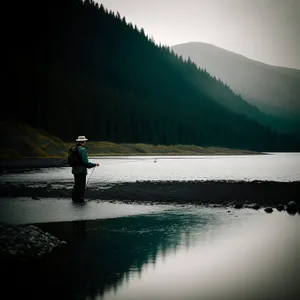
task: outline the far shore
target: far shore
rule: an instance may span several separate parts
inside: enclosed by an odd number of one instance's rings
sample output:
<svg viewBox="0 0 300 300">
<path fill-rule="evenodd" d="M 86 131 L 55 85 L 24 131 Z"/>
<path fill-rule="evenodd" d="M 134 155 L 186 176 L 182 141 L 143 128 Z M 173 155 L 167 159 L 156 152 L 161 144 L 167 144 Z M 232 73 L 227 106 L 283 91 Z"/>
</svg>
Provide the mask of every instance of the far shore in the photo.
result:
<svg viewBox="0 0 300 300">
<path fill-rule="evenodd" d="M 22 158 L 18 159 L 10 159 L 0 160 L 0 172 L 10 171 L 12 170 L 27 169 L 45 168 L 60 167 L 67 167 L 68 165 L 66 158 Z"/>
<path fill-rule="evenodd" d="M 52 157 L 48 158 L 42 157 L 31 157 L 33 158 L 4 159 L 0 159 L 0 172 L 13 170 L 28 169 L 48 168 L 59 167 L 69 167 L 66 157 L 58 157 L 54 158 Z M 241 151 L 237 150 L 230 152 L 224 152 L 220 151 L 203 153 L 129 153 L 109 153 L 89 154 L 89 159 L 91 160 L 97 157 L 114 157 L 139 156 L 145 156 L 143 157 L 152 156 L 150 157 L 157 156 L 155 157 L 164 156 L 176 156 L 180 157 L 185 156 L 203 156 L 218 155 L 222 156 L 241 155 L 268 155 L 268 153 L 255 152 L 247 151 Z"/>
<path fill-rule="evenodd" d="M 218 155 L 222 156 L 241 155 L 265 155 L 269 153 L 262 152 L 258 152 L 237 150 L 235 152 L 234 150 L 231 152 L 227 151 L 197 152 L 181 152 L 183 153 L 175 152 L 171 152 L 165 153 L 167 152 L 160 153 L 156 152 L 142 153 L 144 152 L 126 153 L 93 153 L 89 155 L 90 157 L 105 156 L 205 156 Z"/>
</svg>

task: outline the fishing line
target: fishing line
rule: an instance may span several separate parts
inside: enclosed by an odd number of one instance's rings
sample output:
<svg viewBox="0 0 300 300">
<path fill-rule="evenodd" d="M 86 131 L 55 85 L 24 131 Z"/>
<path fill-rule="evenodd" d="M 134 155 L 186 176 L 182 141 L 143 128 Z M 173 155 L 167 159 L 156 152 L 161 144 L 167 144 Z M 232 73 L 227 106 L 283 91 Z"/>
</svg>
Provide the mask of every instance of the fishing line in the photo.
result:
<svg viewBox="0 0 300 300">
<path fill-rule="evenodd" d="M 113 175 L 108 178 L 109 179 L 105 178 L 107 179 L 103 181 L 102 182 L 106 183 L 110 181 L 115 175 L 114 173 Z M 105 167 L 105 165 L 102 165 L 102 166 L 107 169 L 109 168 Z"/>
<path fill-rule="evenodd" d="M 103 166 L 113 164 L 125 163 L 134 162 L 146 162 L 153 161 L 153 159 L 149 159 L 145 160 L 143 159 L 140 159 L 136 160 L 128 160 L 124 161 L 114 162 L 109 163 L 101 164 Z M 156 163 L 158 159 L 156 157 L 154 160 L 154 163 Z"/>
<path fill-rule="evenodd" d="M 152 160 L 154 159 L 148 159 L 146 160 L 142 159 L 134 160 L 130 160 L 115 162 L 103 164 L 99 165 L 102 166 L 106 168 L 107 165 L 123 163 L 136 162 L 142 162 L 140 161 L 147 162 L 152 161 L 155 163 L 156 163 L 158 159 L 156 158 L 155 157 L 154 161 Z M 95 171 L 95 167 L 94 167 L 87 181 L 86 186 L 86 190 L 88 186 L 88 184 L 92 176 L 94 171 Z M 114 173 L 112 176 L 104 181 L 102 182 L 107 182 L 111 180 L 115 175 Z"/>
</svg>

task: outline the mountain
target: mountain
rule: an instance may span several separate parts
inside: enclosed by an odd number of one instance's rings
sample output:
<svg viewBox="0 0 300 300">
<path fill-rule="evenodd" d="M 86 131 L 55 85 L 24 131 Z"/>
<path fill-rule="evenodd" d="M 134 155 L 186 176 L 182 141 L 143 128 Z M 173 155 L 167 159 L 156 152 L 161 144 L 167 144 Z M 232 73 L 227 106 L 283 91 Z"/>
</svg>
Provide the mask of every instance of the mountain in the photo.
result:
<svg viewBox="0 0 300 300">
<path fill-rule="evenodd" d="M 249 59 L 243 56 L 209 44 L 197 42 L 176 45 L 171 47 L 176 53 L 188 59 L 188 57 L 203 69 L 205 69 L 212 75 L 220 79 L 231 87 L 235 93 L 240 94 L 247 101 L 268 112 L 280 115 L 284 114 L 291 117 L 295 116 L 300 117 L 300 70 L 273 66 Z"/>
<path fill-rule="evenodd" d="M 234 93 L 239 94 L 248 102 L 267 114 L 276 118 L 269 118 L 269 125 L 275 125 L 276 129 L 287 129 L 290 133 L 294 129 L 300 131 L 300 70 L 273 66 L 253 60 L 210 44 L 198 42 L 191 42 L 173 46 L 171 47 L 174 52 L 186 59 L 190 58 L 194 62 L 201 68 L 204 69 L 213 76 L 230 86 Z"/>
<path fill-rule="evenodd" d="M 249 116 L 261 113 L 257 108 L 248 104 L 241 96 L 235 94 L 231 89 L 189 60 L 184 60 L 174 54 L 169 47 L 158 45 L 146 34 L 117 13 L 110 12 L 101 5 L 92 1 L 66 0 L 49 0 L 41 1 L 33 0 L 21 3 L 17 6 L 10 2 L 5 3 L 9 8 L 4 11 L 15 25 L 3 39 L 3 43 L 9 68 L 6 76 L 7 82 L 3 91 L 6 95 L 6 105 L 1 111 L 2 116 L 10 116 L 50 133 L 65 141 L 72 141 L 77 135 L 86 135 L 91 140 L 99 140 L 120 143 L 139 143 L 173 145 L 178 144 L 222 147 L 261 151 L 295 151 L 300 149 L 299 141 L 295 136 L 278 133 Z M 225 101 L 238 108 L 234 110 L 226 108 L 221 104 Z"/>
</svg>

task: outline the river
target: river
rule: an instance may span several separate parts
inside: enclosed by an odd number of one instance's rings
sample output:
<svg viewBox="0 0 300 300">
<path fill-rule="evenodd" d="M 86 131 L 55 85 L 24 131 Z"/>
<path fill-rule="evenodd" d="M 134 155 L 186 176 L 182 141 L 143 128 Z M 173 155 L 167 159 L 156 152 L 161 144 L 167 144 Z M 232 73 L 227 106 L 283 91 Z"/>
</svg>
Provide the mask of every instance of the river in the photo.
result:
<svg viewBox="0 0 300 300">
<path fill-rule="evenodd" d="M 175 204 L 165 205 L 127 204 L 120 202 L 93 201 L 83 204 L 73 204 L 67 199 L 50 199 L 38 201 L 26 198 L 18 197 L 14 199 L 2 199 L 0 203 L 2 220 L 16 224 L 34 224 L 68 242 L 68 247 L 49 261 L 27 273 L 13 274 L 15 280 L 19 282 L 18 290 L 22 295 L 46 297 L 60 297 L 68 299 L 139 300 L 157 299 L 161 300 L 228 299 L 298 299 L 300 271 L 300 214 L 290 215 L 276 210 L 271 214 L 249 209 L 231 210 L 183 204 Z M 128 157 L 94 158 L 90 160 L 100 162 L 102 167 L 96 168 L 90 179 L 91 185 L 142 180 L 187 180 L 210 179 L 296 181 L 300 179 L 299 153 L 253 156 L 213 157 Z M 18 182 L 35 185 L 45 181 L 58 186 L 73 183 L 69 168 L 32 170 L 24 173 L 4 174 L 2 180 L 13 183 Z"/>
</svg>

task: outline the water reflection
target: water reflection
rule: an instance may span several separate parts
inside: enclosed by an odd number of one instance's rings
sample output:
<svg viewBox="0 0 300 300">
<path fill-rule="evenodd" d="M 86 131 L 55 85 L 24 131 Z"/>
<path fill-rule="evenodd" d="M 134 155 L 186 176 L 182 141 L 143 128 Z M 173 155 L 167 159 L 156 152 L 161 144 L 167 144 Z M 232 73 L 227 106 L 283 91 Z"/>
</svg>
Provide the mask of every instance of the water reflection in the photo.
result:
<svg viewBox="0 0 300 300">
<path fill-rule="evenodd" d="M 21 198 L 9 199 L 1 199 L 0 204 L 0 222 L 5 222 L 15 224 L 23 224 L 34 223 L 51 222 L 68 221 L 79 220 L 98 219 L 115 218 L 125 216 L 147 214 L 164 210 L 167 207 L 164 205 L 155 205 L 151 206 L 144 204 L 135 205 L 123 203 L 112 203 L 105 201 L 91 201 L 87 203 L 74 203 L 69 199 L 58 199 L 50 198 L 44 201 L 40 201 L 29 199 L 25 197 L 19 197 Z"/>
<path fill-rule="evenodd" d="M 252 299 L 298 299 L 300 290 L 299 286 L 300 266 L 299 252 L 300 248 L 300 237 L 299 233 L 300 217 L 295 218 L 280 214 L 275 214 L 271 216 L 262 215 L 240 222 L 234 226 L 222 226 L 212 235 L 203 235 L 196 238 L 197 242 L 195 246 L 188 249 L 188 253 L 182 249 L 175 254 L 169 254 L 163 264 L 159 258 L 155 270 L 145 269 L 141 279 L 132 281 L 129 288 L 123 286 L 115 293 L 106 293 L 104 300 L 145 299 L 162 299 L 167 300 L 178 299 L 229 299 Z"/>
<path fill-rule="evenodd" d="M 54 234 L 60 238 L 68 241 L 68 246 L 62 251 L 43 263 L 26 272 L 14 272 L 13 277 L 22 296 L 28 295 L 32 298 L 38 295 L 43 298 L 88 299 L 118 300 L 131 299 L 159 299 L 163 300 L 180 299 L 233 299 L 297 299 L 298 284 L 300 273 L 299 252 L 300 254 L 299 216 L 292 216 L 275 212 L 271 215 L 255 212 L 251 213 L 239 212 L 239 217 L 220 211 L 182 208 L 184 209 L 148 215 L 142 215 L 103 220 L 63 222 L 36 224 L 41 228 Z"/>
<path fill-rule="evenodd" d="M 102 296 L 106 293 L 111 292 L 115 293 L 122 286 L 127 285 L 135 278 L 141 277 L 146 263 L 154 269 L 158 256 L 164 257 L 176 252 L 180 245 L 190 245 L 193 238 L 188 232 L 206 227 L 213 217 L 194 215 L 187 216 L 179 215 L 175 218 L 171 213 L 152 215 L 138 216 L 92 221 L 79 221 L 35 224 L 44 230 L 51 232 L 62 239 L 68 241 L 68 247 L 54 258 L 25 273 L 18 274 L 21 276 L 19 289 L 24 295 L 29 293 L 31 297 L 40 292 L 47 290 L 47 295 L 59 294 L 70 299 L 84 299 L 88 295 L 93 298 L 95 296 Z M 35 282 L 33 291 L 30 282 Z M 185 241 L 181 241 L 184 236 Z"/>
</svg>

